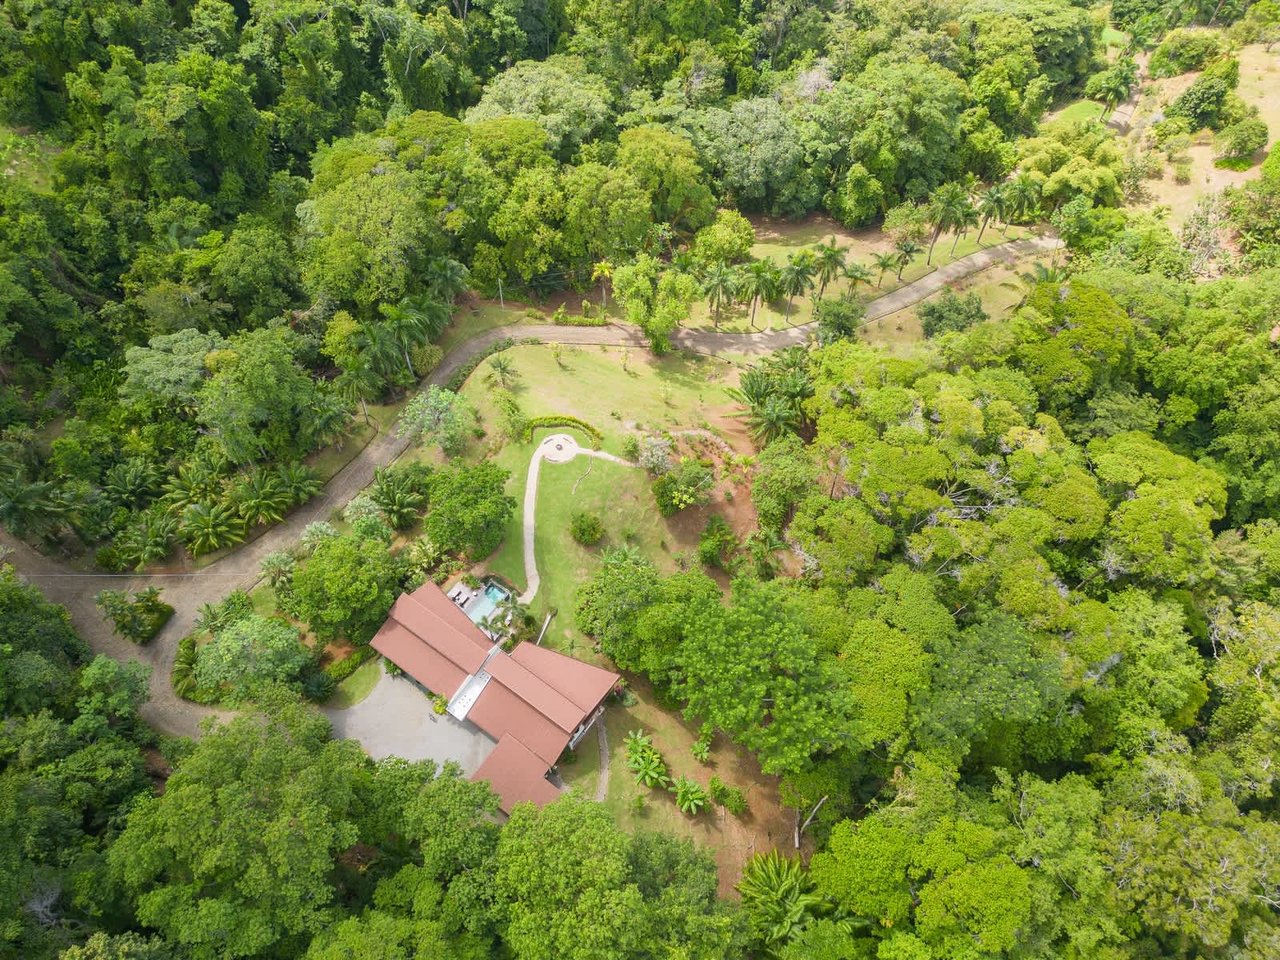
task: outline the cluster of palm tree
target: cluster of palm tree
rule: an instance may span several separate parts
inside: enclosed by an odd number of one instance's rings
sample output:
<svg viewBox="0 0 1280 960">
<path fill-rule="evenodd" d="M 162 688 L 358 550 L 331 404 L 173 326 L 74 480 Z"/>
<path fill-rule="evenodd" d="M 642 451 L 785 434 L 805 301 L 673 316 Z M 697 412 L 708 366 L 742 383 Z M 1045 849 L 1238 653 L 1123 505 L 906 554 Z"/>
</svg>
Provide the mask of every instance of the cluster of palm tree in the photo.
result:
<svg viewBox="0 0 1280 960">
<path fill-rule="evenodd" d="M 931 264 L 934 247 L 942 234 L 951 233 L 954 237 L 950 253 L 953 257 L 958 242 L 973 226 L 978 228 L 977 240 L 979 244 L 987 227 L 992 221 L 1001 222 L 1005 233 L 1013 220 L 1026 218 L 1034 213 L 1038 207 L 1040 195 L 1038 182 L 1028 173 L 1023 171 L 1006 181 L 994 184 L 976 195 L 968 186 L 958 182 L 949 182 L 938 187 L 930 197 L 927 207 L 928 218 L 933 228 L 926 261 Z"/>
<path fill-rule="evenodd" d="M 925 218 L 932 230 L 927 246 L 922 242 L 926 237 L 924 230 L 899 236 L 890 250 L 872 254 L 872 266 L 846 260 L 846 251 L 837 244 L 834 236 L 810 249 L 795 251 L 780 265 L 767 258 L 736 265 L 720 262 L 711 264 L 700 272 L 703 293 L 709 300 L 714 326 L 718 328 L 724 307 L 739 303 L 749 306 L 749 324 L 755 330 L 759 306 L 785 298 L 784 317 L 790 322 L 796 298 L 811 294 L 821 300 L 831 282 L 844 278 L 854 290 L 861 283 L 881 288 L 885 275 L 892 272 L 900 283 L 905 269 L 924 251 L 927 264 L 931 264 L 935 246 L 944 233 L 954 235 L 950 253 L 954 257 L 960 239 L 976 226 L 978 243 L 992 222 L 1002 224 L 1002 236 L 1014 221 L 1024 220 L 1038 212 L 1040 197 L 1039 183 L 1025 170 L 980 192 L 960 182 L 945 183 L 935 190 L 924 207 Z"/>
<path fill-rule="evenodd" d="M 175 536 L 182 541 L 194 557 L 241 542 L 253 527 L 279 522 L 290 509 L 310 499 L 323 486 L 313 470 L 302 464 L 282 464 L 273 468 L 256 467 L 228 476 L 217 465 L 200 460 L 184 464 L 164 486 L 163 494 L 148 508 L 137 514 L 114 542 L 115 566 L 140 569 L 169 555 Z"/>
<path fill-rule="evenodd" d="M 1111 67 L 1090 77 L 1085 87 L 1086 96 L 1101 102 L 1104 108 L 1099 119 L 1104 119 L 1128 98 L 1137 80 L 1138 65 L 1132 56 L 1126 55 L 1117 60 Z"/>
<path fill-rule="evenodd" d="M 367 403 L 380 397 L 391 383 L 411 383 L 419 375 L 412 358 L 413 350 L 437 339 L 451 321 L 453 300 L 466 289 L 469 274 L 465 266 L 449 258 L 438 258 L 429 263 L 424 273 L 425 292 L 395 304 L 379 304 L 380 319 L 362 323 L 354 343 L 354 362 L 344 367 L 333 383 L 338 395 L 349 404 L 359 404 L 365 419 L 369 423 Z"/>
<path fill-rule="evenodd" d="M 820 299 L 833 281 L 842 278 L 854 285 L 870 282 L 871 272 L 864 264 L 846 262 L 845 252 L 831 237 L 830 241 L 791 254 L 781 266 L 766 258 L 735 267 L 724 263 L 713 264 L 702 273 L 703 290 L 711 305 L 714 325 L 718 328 L 722 309 L 727 304 L 742 303 L 750 306 L 750 326 L 755 330 L 757 311 L 761 305 L 786 297 L 785 316 L 789 323 L 796 299 L 811 293 Z"/>
<path fill-rule="evenodd" d="M 809 358 L 805 347 L 793 346 L 778 352 L 758 365 L 749 368 L 742 373 L 738 387 L 729 392 L 747 408 L 744 415 L 756 441 L 764 446 L 787 433 L 803 434 L 810 425 L 803 411 L 803 401 L 813 395 L 813 384 L 809 369 Z"/>
</svg>

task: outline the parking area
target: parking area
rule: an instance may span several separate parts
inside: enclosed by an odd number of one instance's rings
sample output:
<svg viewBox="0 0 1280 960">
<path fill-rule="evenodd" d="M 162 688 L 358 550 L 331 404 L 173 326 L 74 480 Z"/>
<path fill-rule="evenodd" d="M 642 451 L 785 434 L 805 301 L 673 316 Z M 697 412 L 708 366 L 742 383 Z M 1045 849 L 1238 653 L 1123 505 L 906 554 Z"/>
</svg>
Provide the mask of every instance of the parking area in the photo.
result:
<svg viewBox="0 0 1280 960">
<path fill-rule="evenodd" d="M 359 703 L 349 709 L 324 711 L 332 725 L 335 738 L 357 740 L 374 760 L 394 756 L 410 760 L 430 759 L 442 764 L 450 760 L 458 763 L 466 776 L 471 775 L 494 748 L 495 742 L 472 724 L 456 720 L 447 714 L 435 714 L 430 700 L 407 678 L 392 676 L 384 673 L 370 694 Z"/>
</svg>

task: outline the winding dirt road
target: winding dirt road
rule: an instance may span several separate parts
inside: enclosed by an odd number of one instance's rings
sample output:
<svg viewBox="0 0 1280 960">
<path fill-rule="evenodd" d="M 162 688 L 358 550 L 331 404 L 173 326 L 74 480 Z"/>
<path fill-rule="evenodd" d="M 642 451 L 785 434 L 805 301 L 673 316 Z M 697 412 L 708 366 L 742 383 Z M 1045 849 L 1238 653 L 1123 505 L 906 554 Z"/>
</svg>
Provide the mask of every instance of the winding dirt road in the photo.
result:
<svg viewBox="0 0 1280 960">
<path fill-rule="evenodd" d="M 326 517 L 370 484 L 375 470 L 395 460 L 409 444 L 391 432 L 380 434 L 328 482 L 321 494 L 271 529 L 200 571 L 178 574 L 133 575 L 86 574 L 45 556 L 0 529 L 0 545 L 12 551 L 8 559 L 25 579 L 40 587 L 49 599 L 66 607 L 76 628 L 95 651 L 122 660 L 139 660 L 152 665 L 150 699 L 141 712 L 146 721 L 164 734 L 197 736 L 203 720 L 231 714 L 183 700 L 174 694 L 168 680 L 178 640 L 191 630 L 200 606 L 220 599 L 235 588 L 250 589 L 259 578 L 260 562 L 267 554 L 293 546 L 309 522 Z M 647 342 L 637 328 L 620 326 L 582 327 L 551 325 L 514 325 L 488 330 L 454 348 L 423 384 L 446 384 L 452 374 L 500 340 L 509 337 L 570 345 L 626 345 L 646 350 Z M 1006 242 L 961 258 L 868 303 L 866 320 L 872 320 L 908 307 L 973 273 L 1060 247 L 1060 240 L 1042 237 Z M 93 602 L 94 595 L 103 588 L 135 590 L 156 585 L 176 612 L 163 631 L 144 649 L 116 636 Z M 760 355 L 809 340 L 815 325 L 808 324 L 777 331 L 736 333 L 681 329 L 671 337 L 676 348 L 704 354 Z"/>
</svg>

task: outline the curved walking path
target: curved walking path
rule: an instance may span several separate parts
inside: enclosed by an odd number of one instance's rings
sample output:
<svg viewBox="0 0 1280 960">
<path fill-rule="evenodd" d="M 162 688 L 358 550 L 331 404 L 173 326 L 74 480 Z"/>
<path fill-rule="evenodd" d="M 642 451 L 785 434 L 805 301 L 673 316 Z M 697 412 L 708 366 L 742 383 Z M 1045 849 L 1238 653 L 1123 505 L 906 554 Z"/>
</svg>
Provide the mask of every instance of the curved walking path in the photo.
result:
<svg viewBox="0 0 1280 960">
<path fill-rule="evenodd" d="M 204 718 L 231 716 L 229 712 L 185 701 L 173 694 L 169 678 L 178 640 L 190 632 L 201 605 L 218 600 L 235 588 L 250 589 L 258 580 L 261 560 L 270 552 L 287 549 L 296 543 L 306 525 L 346 503 L 372 482 L 374 471 L 398 458 L 410 444 L 392 432 L 381 433 L 328 481 L 320 495 L 257 538 L 200 570 L 187 573 L 142 575 L 85 573 L 45 556 L 0 529 L 0 547 L 11 548 L 10 560 L 22 576 L 41 588 L 50 600 L 66 607 L 78 632 L 94 651 L 122 660 L 140 660 L 153 666 L 149 699 L 141 714 L 150 725 L 166 734 L 196 736 Z M 422 385 L 445 385 L 455 372 L 505 338 L 530 339 L 567 345 L 623 345 L 646 349 L 649 344 L 637 328 L 612 325 L 597 327 L 517 324 L 486 330 L 453 349 Z M 995 265 L 1054 250 L 1062 245 L 1056 238 L 1038 237 L 1002 243 L 961 258 L 868 303 L 866 320 L 877 319 L 914 304 L 965 277 Z M 116 636 L 93 602 L 93 596 L 103 588 L 137 590 L 150 585 L 162 586 L 164 600 L 176 609 L 173 618 L 148 646 L 139 648 Z M 712 355 L 726 353 L 758 355 L 807 341 L 815 329 L 812 323 L 781 330 L 743 334 L 681 328 L 671 338 L 676 348 Z M 526 512 L 525 533 L 527 576 L 533 526 Z M 528 585 L 532 596 L 539 585 L 535 568 Z M 536 487 L 536 457 L 529 474 Z M 597 451 L 582 451 L 594 456 L 610 457 Z"/>
<path fill-rule="evenodd" d="M 566 463 L 581 455 L 612 462 L 631 467 L 639 465 L 606 452 L 581 447 L 572 436 L 565 434 L 553 434 L 544 439 L 535 449 L 531 457 L 525 485 L 522 520 L 522 543 L 526 590 L 518 598 L 519 603 L 528 605 L 536 595 L 540 587 L 540 577 L 537 570 L 535 553 L 537 489 L 541 463 L 545 460 L 552 463 Z"/>
</svg>

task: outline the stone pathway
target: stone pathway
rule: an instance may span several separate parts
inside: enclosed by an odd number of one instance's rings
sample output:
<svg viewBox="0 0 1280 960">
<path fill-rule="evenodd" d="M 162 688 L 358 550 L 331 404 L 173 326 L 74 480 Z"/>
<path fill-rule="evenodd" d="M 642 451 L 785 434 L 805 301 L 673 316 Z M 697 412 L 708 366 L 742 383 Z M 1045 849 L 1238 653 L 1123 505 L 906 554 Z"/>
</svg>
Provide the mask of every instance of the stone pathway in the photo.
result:
<svg viewBox="0 0 1280 960">
<path fill-rule="evenodd" d="M 250 589 L 258 581 L 260 562 L 268 553 L 293 547 L 307 524 L 341 507 L 372 482 L 374 471 L 401 456 L 409 442 L 391 432 L 380 433 L 328 482 L 320 495 L 263 534 L 199 571 L 176 574 L 129 575 L 87 574 L 44 556 L 0 529 L 0 547 L 10 548 L 10 559 L 21 575 L 42 589 L 50 600 L 66 607 L 78 632 L 95 651 L 123 660 L 140 660 L 152 666 L 150 697 L 141 714 L 152 727 L 171 735 L 198 736 L 204 719 L 230 716 L 230 712 L 184 701 L 173 693 L 169 678 L 178 640 L 191 631 L 201 605 L 219 600 L 235 588 Z M 505 338 L 535 339 L 548 344 L 648 347 L 638 328 L 621 326 L 585 327 L 540 324 L 505 326 L 484 331 L 452 350 L 422 384 L 445 385 L 455 372 Z M 1038 237 L 1003 243 L 961 258 L 869 303 L 866 316 L 869 321 L 910 306 L 964 277 L 994 265 L 1057 249 L 1062 244 L 1056 238 Z M 162 586 L 164 600 L 176 609 L 173 618 L 148 646 L 139 648 L 116 636 L 93 602 L 93 595 L 105 588 L 135 591 L 151 585 Z M 682 329 L 671 337 L 677 348 L 710 355 L 726 353 L 761 355 L 810 339 L 816 326 L 811 323 L 777 331 L 737 333 Z M 524 549 L 528 588 L 521 602 L 536 595 L 539 583 L 532 552 L 536 499 L 532 503 L 526 483 Z M 539 456 L 530 464 L 530 481 L 535 494 Z M 603 452 L 580 450 L 573 452 L 619 461 Z"/>
</svg>

